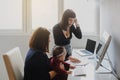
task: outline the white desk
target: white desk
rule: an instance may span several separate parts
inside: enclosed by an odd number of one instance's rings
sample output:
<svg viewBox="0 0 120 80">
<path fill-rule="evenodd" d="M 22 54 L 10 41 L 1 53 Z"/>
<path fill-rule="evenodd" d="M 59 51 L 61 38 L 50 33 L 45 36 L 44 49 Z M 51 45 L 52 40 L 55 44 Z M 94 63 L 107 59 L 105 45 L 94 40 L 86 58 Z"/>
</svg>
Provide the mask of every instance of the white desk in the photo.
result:
<svg viewBox="0 0 120 80">
<path fill-rule="evenodd" d="M 81 62 L 82 65 L 84 63 L 88 65 L 85 66 L 85 69 L 86 69 L 86 76 L 72 76 L 72 75 L 68 75 L 68 80 L 95 80 L 95 68 L 94 68 L 94 60 L 92 59 L 92 60 L 88 61 L 88 59 L 87 59 L 88 57 L 82 57 L 78 54 L 75 52 L 75 49 L 73 50 L 73 54 L 72 55 L 73 57 L 80 59 L 82 62 Z M 88 62 L 90 62 L 89 64 Z M 88 64 L 87 63 L 88 63 Z"/>
<path fill-rule="evenodd" d="M 95 68 L 96 63 L 95 58 L 93 59 L 87 59 L 90 57 L 94 57 L 95 55 L 92 56 L 82 57 L 74 51 L 77 49 L 73 49 L 73 51 L 72 56 L 79 59 L 83 62 L 85 63 L 86 61 L 84 60 L 89 60 L 86 62 L 89 62 L 89 64 L 87 64 L 85 68 L 86 70 L 86 76 L 72 76 L 70 73 L 68 76 L 68 80 L 118 80 L 113 76 L 115 75 L 109 74 L 100 74 L 96 73 Z"/>
</svg>

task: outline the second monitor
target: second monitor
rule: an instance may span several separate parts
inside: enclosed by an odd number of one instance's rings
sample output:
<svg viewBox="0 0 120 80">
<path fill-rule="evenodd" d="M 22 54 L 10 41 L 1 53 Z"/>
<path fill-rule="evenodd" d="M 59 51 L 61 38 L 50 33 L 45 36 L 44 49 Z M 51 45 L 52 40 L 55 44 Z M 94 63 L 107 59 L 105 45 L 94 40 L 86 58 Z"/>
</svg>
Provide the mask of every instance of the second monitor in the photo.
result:
<svg viewBox="0 0 120 80">
<path fill-rule="evenodd" d="M 111 37 L 106 31 L 103 35 L 103 36 L 100 41 L 97 48 L 96 52 L 96 56 L 98 60 L 96 67 L 96 70 L 99 68 L 102 62 L 104 57 L 107 52 L 107 50 L 111 41 Z"/>
</svg>

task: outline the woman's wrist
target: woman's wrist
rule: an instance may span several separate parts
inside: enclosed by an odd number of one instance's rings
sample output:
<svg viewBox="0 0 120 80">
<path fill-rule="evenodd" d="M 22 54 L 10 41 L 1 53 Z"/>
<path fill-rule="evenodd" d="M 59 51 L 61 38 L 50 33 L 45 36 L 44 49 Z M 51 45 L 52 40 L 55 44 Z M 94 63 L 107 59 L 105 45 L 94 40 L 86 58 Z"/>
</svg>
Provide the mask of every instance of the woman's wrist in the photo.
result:
<svg viewBox="0 0 120 80">
<path fill-rule="evenodd" d="M 71 62 L 75 62 L 79 63 L 81 61 L 76 58 L 72 58 L 74 57 L 70 56 L 68 58 Z"/>
<path fill-rule="evenodd" d="M 70 61 L 71 57 L 71 56 L 69 56 L 68 58 Z"/>
<path fill-rule="evenodd" d="M 76 27 L 79 27 L 79 24 L 76 24 Z"/>
</svg>

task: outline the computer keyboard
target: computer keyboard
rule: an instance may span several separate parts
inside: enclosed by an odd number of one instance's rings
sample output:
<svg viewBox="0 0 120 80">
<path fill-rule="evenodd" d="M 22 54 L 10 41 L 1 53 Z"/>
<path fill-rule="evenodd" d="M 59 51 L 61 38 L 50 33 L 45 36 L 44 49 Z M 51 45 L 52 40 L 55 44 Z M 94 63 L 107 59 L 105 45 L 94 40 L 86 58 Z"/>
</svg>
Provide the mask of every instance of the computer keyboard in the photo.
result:
<svg viewBox="0 0 120 80">
<path fill-rule="evenodd" d="M 84 56 L 90 56 L 94 54 L 90 52 L 85 50 L 75 50 L 77 51 L 73 51 L 83 57 Z"/>
<path fill-rule="evenodd" d="M 75 76 L 86 76 L 86 71 L 85 66 L 75 66 L 77 67 L 73 70 L 72 75 Z"/>
</svg>

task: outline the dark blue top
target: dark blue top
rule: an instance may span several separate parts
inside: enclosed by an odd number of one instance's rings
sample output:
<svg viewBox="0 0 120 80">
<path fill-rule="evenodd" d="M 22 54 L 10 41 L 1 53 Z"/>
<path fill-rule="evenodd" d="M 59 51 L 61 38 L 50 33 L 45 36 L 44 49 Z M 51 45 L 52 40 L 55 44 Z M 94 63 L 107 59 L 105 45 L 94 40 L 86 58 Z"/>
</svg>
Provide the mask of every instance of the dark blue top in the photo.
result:
<svg viewBox="0 0 120 80">
<path fill-rule="evenodd" d="M 70 37 L 68 38 L 65 37 L 62 31 L 62 29 L 59 24 L 56 24 L 53 28 L 53 33 L 55 44 L 59 46 L 63 46 L 71 43 L 70 42 L 70 41 L 72 37 L 72 32 L 77 38 L 81 39 L 82 38 L 82 34 L 80 28 L 81 27 L 76 27 L 76 29 L 74 25 L 73 24 L 70 28 Z"/>
<path fill-rule="evenodd" d="M 50 80 L 50 76 L 49 72 L 51 69 L 50 65 L 50 61 L 46 54 L 46 53 L 40 51 L 36 51 L 32 49 L 29 49 L 29 50 L 26 57 L 24 69 L 24 80 Z"/>
</svg>

